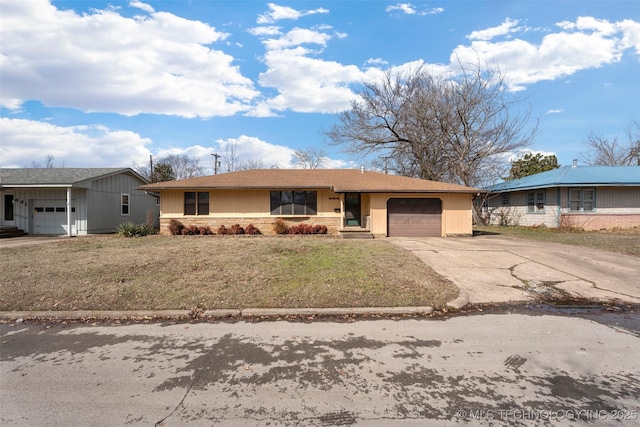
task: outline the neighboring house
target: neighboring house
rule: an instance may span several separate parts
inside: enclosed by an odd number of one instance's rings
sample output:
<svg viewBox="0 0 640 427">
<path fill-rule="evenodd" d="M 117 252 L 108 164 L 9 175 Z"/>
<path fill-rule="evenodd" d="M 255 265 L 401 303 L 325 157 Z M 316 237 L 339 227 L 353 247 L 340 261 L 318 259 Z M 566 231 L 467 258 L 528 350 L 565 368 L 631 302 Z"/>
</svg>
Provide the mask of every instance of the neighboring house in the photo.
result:
<svg viewBox="0 0 640 427">
<path fill-rule="evenodd" d="M 480 190 L 458 185 L 359 170 L 335 169 L 269 169 L 265 170 L 250 170 L 144 185 L 141 189 L 160 193 L 161 206 L 160 213 L 161 233 L 167 234 L 169 221 L 175 219 L 186 225 L 210 226 L 214 232 L 219 225 L 229 226 L 235 224 L 245 226 L 252 224 L 260 229 L 263 234 L 273 234 L 273 222 L 280 218 L 290 225 L 301 223 L 327 226 L 330 234 L 362 232 L 380 236 L 431 236 L 472 235 L 472 199 Z"/>
<path fill-rule="evenodd" d="M 590 230 L 621 228 L 631 228 L 640 225 L 640 166 L 579 166 L 575 165 L 562 167 L 557 169 L 498 184 L 487 190 L 494 194 L 489 200 L 486 210 L 493 224 L 530 226 L 563 227 L 572 227 Z"/>
<path fill-rule="evenodd" d="M 0 172 L 0 181 L 1 225 L 3 229 L 14 227 L 30 234 L 62 235 L 81 235 L 114 232 L 119 224 L 126 222 L 141 224 L 146 223 L 150 215 L 159 226 L 159 203 L 157 195 L 149 194 L 136 188 L 149 182 L 130 168 L 38 168 L 8 169 L 2 168 Z"/>
</svg>

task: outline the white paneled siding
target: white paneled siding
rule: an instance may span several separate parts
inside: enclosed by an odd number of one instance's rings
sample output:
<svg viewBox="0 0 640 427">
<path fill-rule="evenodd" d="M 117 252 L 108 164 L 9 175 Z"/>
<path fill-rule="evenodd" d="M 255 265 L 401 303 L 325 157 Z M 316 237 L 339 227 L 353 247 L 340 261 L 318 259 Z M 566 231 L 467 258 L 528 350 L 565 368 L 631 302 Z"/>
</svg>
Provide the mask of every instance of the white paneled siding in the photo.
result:
<svg viewBox="0 0 640 427">
<path fill-rule="evenodd" d="M 88 182 L 86 186 L 74 186 L 71 191 L 72 209 L 72 235 L 81 235 L 114 232 L 119 224 L 126 222 L 132 222 L 138 224 L 143 224 L 147 222 L 147 211 L 153 212 L 154 225 L 159 226 L 159 208 L 156 204 L 156 197 L 134 189 L 144 183 L 128 174 L 118 174 Z M 36 233 L 34 226 L 35 201 L 47 202 L 55 200 L 62 201 L 55 206 L 66 206 L 67 188 L 14 188 L 12 192 L 14 196 L 14 219 L 13 224 L 18 228 L 30 234 Z M 125 216 L 121 215 L 121 197 L 122 193 L 129 194 L 129 215 Z M 66 217 L 63 224 L 66 232 Z"/>
<path fill-rule="evenodd" d="M 626 228 L 636 226 L 640 217 L 640 188 L 632 186 L 622 187 L 588 186 L 551 188 L 545 189 L 546 197 L 544 212 L 534 213 L 527 212 L 527 191 L 520 191 L 510 192 L 508 205 L 502 205 L 502 197 L 493 197 L 488 204 L 488 209 L 491 213 L 491 224 L 499 224 L 500 211 L 511 218 L 511 225 L 556 227 L 569 226 L 587 229 L 613 228 L 618 227 Z M 570 211 L 569 206 L 569 196 L 570 188 L 595 189 L 594 211 Z"/>
<path fill-rule="evenodd" d="M 91 187 L 87 192 L 87 208 L 89 221 L 87 229 L 88 233 L 100 233 L 113 232 L 118 225 L 125 222 L 131 222 L 137 224 L 146 224 L 148 210 L 153 210 L 156 220 L 159 214 L 159 209 L 156 205 L 156 198 L 140 190 L 134 189 L 143 183 L 129 175 L 120 174 L 93 181 Z M 129 215 L 121 215 L 121 194 L 129 194 Z"/>
</svg>

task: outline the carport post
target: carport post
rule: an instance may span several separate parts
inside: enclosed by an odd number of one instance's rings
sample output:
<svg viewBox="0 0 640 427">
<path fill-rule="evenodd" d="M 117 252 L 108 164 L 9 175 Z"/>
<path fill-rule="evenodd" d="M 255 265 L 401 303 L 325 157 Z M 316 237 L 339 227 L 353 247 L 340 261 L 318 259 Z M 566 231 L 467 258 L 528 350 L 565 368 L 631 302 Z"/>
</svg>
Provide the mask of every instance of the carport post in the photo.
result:
<svg viewBox="0 0 640 427">
<path fill-rule="evenodd" d="M 71 223 L 71 187 L 67 187 L 66 200 L 67 225 L 67 234 L 70 238 L 72 236 Z"/>
</svg>

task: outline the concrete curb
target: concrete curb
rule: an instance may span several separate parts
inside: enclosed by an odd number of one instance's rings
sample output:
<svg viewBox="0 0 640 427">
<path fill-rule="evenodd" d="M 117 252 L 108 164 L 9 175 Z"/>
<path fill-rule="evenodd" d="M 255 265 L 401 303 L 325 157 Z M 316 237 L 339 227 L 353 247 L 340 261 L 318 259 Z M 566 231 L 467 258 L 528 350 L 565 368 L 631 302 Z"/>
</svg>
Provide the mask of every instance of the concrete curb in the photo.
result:
<svg viewBox="0 0 640 427">
<path fill-rule="evenodd" d="M 5 319 L 9 320 L 14 319 L 32 320 L 43 319 L 69 320 L 90 319 L 111 319 L 115 320 L 136 318 L 149 319 L 159 317 L 191 317 L 192 311 L 188 310 L 142 310 L 120 311 L 103 311 L 82 310 L 78 311 L 26 311 L 0 312 L 0 319 Z"/>
<path fill-rule="evenodd" d="M 461 290 L 460 291 L 459 296 L 455 299 L 454 300 L 447 303 L 447 307 L 448 307 L 459 310 L 465 306 L 469 303 L 468 293 Z"/>
<path fill-rule="evenodd" d="M 334 316 L 362 314 L 402 315 L 403 314 L 429 314 L 433 312 L 433 307 L 357 307 L 353 308 L 310 308 L 288 309 L 259 309 L 255 308 L 251 309 L 245 309 L 241 311 L 241 317 L 247 317 L 270 316 L 308 316 L 317 315 Z M 208 314 L 205 311 L 205 316 Z"/>
<path fill-rule="evenodd" d="M 420 307 L 366 307 L 344 308 L 249 308 L 241 310 L 231 309 L 208 310 L 197 314 L 190 310 L 147 310 L 115 311 L 93 311 L 89 310 L 73 311 L 26 311 L 0 312 L 0 320 L 41 320 L 45 319 L 64 320 L 81 320 L 88 319 L 111 320 L 139 319 L 148 320 L 162 318 L 199 318 L 206 319 L 243 318 L 289 316 L 331 316 L 354 315 L 399 315 L 430 314 L 435 310 L 427 305 Z"/>
</svg>

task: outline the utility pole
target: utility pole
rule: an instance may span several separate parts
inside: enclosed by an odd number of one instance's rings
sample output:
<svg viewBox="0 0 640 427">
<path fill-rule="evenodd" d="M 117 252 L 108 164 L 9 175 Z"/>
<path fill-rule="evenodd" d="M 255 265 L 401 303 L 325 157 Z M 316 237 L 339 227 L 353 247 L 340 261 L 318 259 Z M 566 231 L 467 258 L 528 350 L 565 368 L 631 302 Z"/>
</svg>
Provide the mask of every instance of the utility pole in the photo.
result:
<svg viewBox="0 0 640 427">
<path fill-rule="evenodd" d="M 218 171 L 218 167 L 220 166 L 220 162 L 218 160 L 219 157 L 221 157 L 219 154 L 215 153 L 211 153 L 211 154 L 214 158 L 214 175 L 217 175 Z"/>
<path fill-rule="evenodd" d="M 150 155 L 150 175 L 149 179 L 152 184 L 154 181 L 154 177 L 153 162 L 152 155 Z"/>
</svg>

